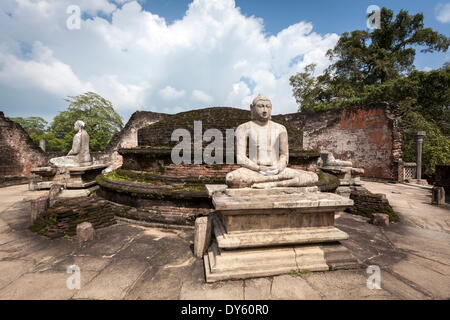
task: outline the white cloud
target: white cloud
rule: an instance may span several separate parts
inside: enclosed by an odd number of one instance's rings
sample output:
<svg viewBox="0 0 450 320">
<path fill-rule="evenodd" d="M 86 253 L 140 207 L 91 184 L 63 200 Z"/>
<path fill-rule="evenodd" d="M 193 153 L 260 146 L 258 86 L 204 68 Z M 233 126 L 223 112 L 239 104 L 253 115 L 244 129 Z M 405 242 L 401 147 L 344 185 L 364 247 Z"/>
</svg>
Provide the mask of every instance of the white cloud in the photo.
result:
<svg viewBox="0 0 450 320">
<path fill-rule="evenodd" d="M 210 103 L 214 100 L 213 99 L 211 96 L 200 90 L 194 90 L 192 93 L 192 98 L 197 101 L 203 103 Z"/>
<path fill-rule="evenodd" d="M 70 66 L 55 59 L 51 50 L 44 46 L 39 42 L 35 42 L 30 55 L 33 58 L 29 60 L 22 60 L 10 54 L 0 52 L 0 60 L 3 66 L 0 70 L 0 83 L 5 86 L 21 87 L 25 89 L 30 88 L 38 88 L 51 93 L 56 94 L 70 95 L 85 91 L 92 90 L 92 86 L 88 83 L 84 83 L 77 78 Z"/>
<path fill-rule="evenodd" d="M 25 96 L 29 91 L 36 95 L 35 100 L 46 99 L 55 114 L 61 107 L 50 104 L 49 95 L 62 100 L 67 95 L 79 94 L 87 90 L 96 91 L 113 102 L 120 112 L 127 115 L 133 110 L 145 108 L 155 111 L 172 112 L 215 105 L 227 105 L 245 108 L 256 94 L 263 93 L 272 98 L 275 113 L 289 113 L 297 110 L 288 78 L 314 61 L 319 72 L 330 63 L 324 55 L 328 49 L 333 47 L 339 38 L 336 34 L 321 35 L 313 32 L 311 23 L 302 22 L 292 25 L 273 36 L 266 36 L 262 19 L 244 16 L 233 0 L 193 0 L 183 18 L 170 24 L 162 17 L 142 9 L 139 2 L 127 0 L 78 0 L 82 11 L 90 15 L 81 22 L 81 30 L 67 30 L 66 25 L 66 9 L 74 0 L 2 0 L 0 4 L 0 29 L 9 31 L 0 33 L 0 93 L 11 88 L 22 91 Z M 13 109 L 14 100 L 3 101 L 0 96 L 0 105 L 8 104 Z M 98 15 L 110 15 L 108 21 Z"/>
<path fill-rule="evenodd" d="M 436 8 L 437 14 L 436 19 L 441 22 L 444 23 L 450 22 L 450 3 L 445 3 L 447 4 L 438 4 Z"/>
<path fill-rule="evenodd" d="M 183 90 L 178 90 L 170 86 L 167 86 L 163 89 L 162 89 L 159 91 L 162 98 L 166 100 L 175 100 L 179 99 L 184 96 L 186 92 Z"/>
</svg>

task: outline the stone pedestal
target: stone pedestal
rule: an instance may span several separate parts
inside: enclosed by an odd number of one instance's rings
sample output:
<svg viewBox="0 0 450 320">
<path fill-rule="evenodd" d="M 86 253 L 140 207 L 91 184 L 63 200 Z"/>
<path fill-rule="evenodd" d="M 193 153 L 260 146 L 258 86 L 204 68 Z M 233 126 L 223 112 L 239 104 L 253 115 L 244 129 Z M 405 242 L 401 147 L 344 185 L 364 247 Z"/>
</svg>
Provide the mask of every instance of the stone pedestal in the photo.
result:
<svg viewBox="0 0 450 320">
<path fill-rule="evenodd" d="M 109 165 L 105 164 L 101 164 L 99 165 L 95 165 L 83 167 L 70 167 L 66 168 L 52 167 L 41 167 L 30 170 L 31 172 L 39 177 L 39 178 L 31 182 L 29 186 L 30 190 L 50 189 L 53 184 L 58 184 L 63 186 L 68 189 L 79 189 L 88 188 L 96 184 L 95 178 Z"/>
<path fill-rule="evenodd" d="M 215 240 L 204 257 L 207 283 L 227 279 L 239 279 L 288 273 L 298 270 L 321 271 L 343 268 L 352 268 L 357 266 L 357 261 L 339 241 L 348 239 L 348 235 L 334 226 L 334 214 L 352 205 L 354 201 L 335 194 L 318 192 L 317 187 L 302 187 L 304 188 L 242 189 L 230 189 L 214 192 L 212 196 L 216 212 L 212 217 Z"/>
</svg>

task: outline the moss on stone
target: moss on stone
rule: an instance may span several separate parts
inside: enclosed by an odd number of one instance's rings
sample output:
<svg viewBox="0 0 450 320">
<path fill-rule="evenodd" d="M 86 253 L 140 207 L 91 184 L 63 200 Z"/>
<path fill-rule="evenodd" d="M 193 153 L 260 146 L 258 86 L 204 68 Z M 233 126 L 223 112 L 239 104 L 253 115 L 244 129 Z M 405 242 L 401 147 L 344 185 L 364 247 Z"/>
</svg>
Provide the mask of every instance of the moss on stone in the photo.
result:
<svg viewBox="0 0 450 320">
<path fill-rule="evenodd" d="M 203 181 L 200 180 L 199 183 L 188 183 L 184 182 L 180 183 L 169 183 L 162 181 L 139 182 L 131 180 L 110 180 L 108 176 L 99 175 L 96 179 L 97 182 L 101 187 L 113 190 L 115 192 L 122 193 L 126 193 L 134 197 L 144 198 L 158 200 L 182 200 L 209 201 L 209 197 Z"/>
<path fill-rule="evenodd" d="M 321 192 L 335 192 L 335 190 L 339 187 L 340 183 L 339 179 L 335 176 L 331 174 L 324 172 L 321 170 L 318 171 L 319 181 L 317 185 L 319 188 Z"/>
<path fill-rule="evenodd" d="M 141 183 L 149 184 L 170 185 L 180 183 L 191 185 L 202 184 L 200 185 L 209 184 L 221 184 L 225 183 L 225 177 L 193 177 L 195 176 L 187 177 L 168 177 L 158 172 L 147 171 L 145 172 L 138 172 L 130 170 L 118 169 L 103 176 L 107 179 L 114 181 L 125 181 Z"/>
</svg>

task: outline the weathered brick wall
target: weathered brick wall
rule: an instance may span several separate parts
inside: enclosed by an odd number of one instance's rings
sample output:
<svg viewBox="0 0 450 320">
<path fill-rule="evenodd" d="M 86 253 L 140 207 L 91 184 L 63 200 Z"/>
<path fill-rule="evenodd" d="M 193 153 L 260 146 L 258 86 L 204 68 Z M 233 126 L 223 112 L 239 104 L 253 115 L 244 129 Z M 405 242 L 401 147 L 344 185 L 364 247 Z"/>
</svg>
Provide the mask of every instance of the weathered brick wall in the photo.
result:
<svg viewBox="0 0 450 320">
<path fill-rule="evenodd" d="M 3 112 L 0 112 L 0 185 L 3 185 L 15 180 L 20 180 L 20 178 L 29 176 L 31 168 L 35 167 L 46 163 L 46 157 L 44 152 L 34 144 L 28 135 L 19 124 L 16 123 L 4 116 Z"/>
<path fill-rule="evenodd" d="M 304 131 L 303 144 L 304 149 L 317 149 L 323 151 L 331 151 L 337 159 L 353 161 L 354 167 L 361 167 L 365 169 L 364 176 L 384 179 L 401 180 L 401 136 L 395 114 L 395 107 L 386 103 L 381 103 L 368 106 L 338 110 L 310 113 L 296 113 L 283 116 L 286 121 Z"/>
<path fill-rule="evenodd" d="M 351 160 L 356 167 L 363 167 L 365 171 L 365 176 L 386 179 L 401 180 L 402 171 L 401 162 L 401 135 L 397 124 L 394 106 L 384 103 L 357 108 L 310 113 L 297 113 L 273 116 L 273 120 L 287 124 L 298 132 L 303 131 L 303 148 L 332 151 L 338 159 Z M 31 167 L 46 165 L 53 155 L 42 152 L 31 140 L 21 127 L 0 113 L 0 180 L 5 177 L 12 177 L 29 176 Z M 112 162 L 115 169 L 123 164 L 123 157 L 116 151 L 120 148 L 130 148 L 138 145 L 138 130 L 160 120 L 171 117 L 171 115 L 142 111 L 138 111 L 133 114 L 123 130 L 112 138 L 105 152 L 93 155 L 96 160 Z M 290 141 L 301 141 L 301 137 L 290 136 Z"/>
<path fill-rule="evenodd" d="M 0 185 L 4 186 L 17 183 L 26 183 L 31 176 L 31 168 L 42 166 L 47 166 L 50 158 L 67 155 L 61 152 L 44 152 L 37 146 L 32 141 L 29 136 L 20 125 L 6 117 L 0 111 Z M 168 115 L 152 112 L 138 111 L 133 114 L 123 130 L 113 137 L 104 152 L 91 152 L 94 161 L 113 163 L 114 168 L 120 167 L 122 163 L 122 157 L 117 152 L 118 148 L 137 146 L 137 130 L 145 126 L 158 121 Z"/>
</svg>

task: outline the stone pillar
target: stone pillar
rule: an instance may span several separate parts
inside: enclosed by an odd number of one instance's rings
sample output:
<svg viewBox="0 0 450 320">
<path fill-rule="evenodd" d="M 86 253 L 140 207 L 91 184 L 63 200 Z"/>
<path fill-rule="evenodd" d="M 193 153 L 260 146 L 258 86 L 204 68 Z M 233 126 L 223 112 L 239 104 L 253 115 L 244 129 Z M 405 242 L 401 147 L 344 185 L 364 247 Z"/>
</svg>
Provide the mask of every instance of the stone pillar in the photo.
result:
<svg viewBox="0 0 450 320">
<path fill-rule="evenodd" d="M 416 169 L 417 175 L 417 179 L 419 179 L 419 181 L 422 177 L 422 150 L 423 138 L 424 138 L 426 134 L 425 131 L 418 131 L 416 137 L 416 155 L 417 171 Z"/>
<path fill-rule="evenodd" d="M 432 189 L 432 204 L 437 205 L 444 205 L 445 203 L 445 189 L 442 187 L 434 186 Z"/>
<path fill-rule="evenodd" d="M 49 200 L 48 196 L 43 196 L 36 199 L 30 201 L 31 209 L 31 225 L 33 225 L 36 220 L 44 214 L 46 213 L 49 206 Z"/>
<path fill-rule="evenodd" d="M 39 146 L 45 153 L 46 149 L 46 140 L 42 139 L 39 141 Z"/>
</svg>

